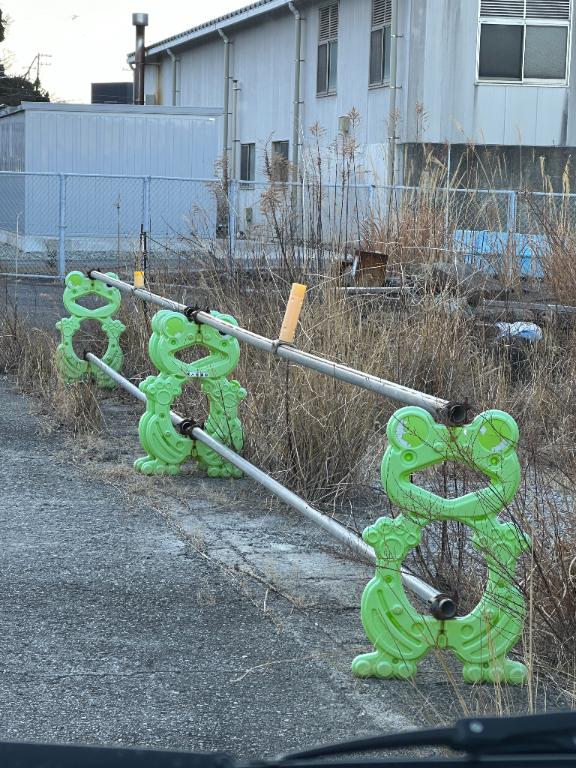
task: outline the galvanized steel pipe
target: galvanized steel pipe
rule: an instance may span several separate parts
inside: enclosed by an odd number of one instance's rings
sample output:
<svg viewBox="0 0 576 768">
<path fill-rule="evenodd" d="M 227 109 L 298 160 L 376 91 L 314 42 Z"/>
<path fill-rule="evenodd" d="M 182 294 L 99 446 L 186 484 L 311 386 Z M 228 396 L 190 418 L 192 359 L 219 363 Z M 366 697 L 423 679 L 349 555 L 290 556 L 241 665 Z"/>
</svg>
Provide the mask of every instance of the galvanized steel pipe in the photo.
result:
<svg viewBox="0 0 576 768">
<path fill-rule="evenodd" d="M 302 18 L 300 12 L 295 6 L 293 2 L 289 2 L 288 6 L 295 19 L 295 57 L 293 107 L 292 153 L 292 182 L 297 185 L 299 178 L 299 145 L 301 98 L 300 94 L 302 50 Z"/>
<path fill-rule="evenodd" d="M 222 156 L 224 160 L 224 171 L 226 181 L 229 177 L 230 173 L 229 164 L 230 160 L 229 155 L 229 118 L 230 120 L 229 109 L 230 81 L 230 40 L 221 28 L 217 30 L 224 43 L 224 84 L 223 99 L 224 111 L 222 147 Z"/>
<path fill-rule="evenodd" d="M 230 178 L 234 181 L 238 178 L 237 160 L 239 139 L 238 138 L 238 95 L 240 88 L 237 78 L 232 80 L 232 104 L 231 127 L 231 133 L 232 137 L 231 142 Z"/>
<path fill-rule="evenodd" d="M 390 55 L 389 96 L 389 139 L 387 171 L 387 183 L 389 187 L 393 187 L 395 183 L 396 157 L 396 146 L 397 138 L 396 131 L 398 124 L 398 116 L 396 112 L 397 106 L 397 96 L 396 92 L 398 88 L 397 78 L 398 58 L 398 20 L 399 4 L 398 0 L 391 0 Z M 390 215 L 390 203 L 386 214 Z M 392 191 L 389 193 L 391 201 Z"/>
<path fill-rule="evenodd" d="M 193 311 L 193 320 L 208 325 L 225 334 L 230 335 L 254 347 L 336 379 L 406 404 L 422 407 L 441 421 L 451 425 L 460 425 L 467 422 L 469 409 L 465 403 L 447 401 L 381 378 L 297 349 L 289 345 L 285 345 L 218 319 L 204 311 Z M 169 300 L 143 289 L 137 288 L 123 281 L 108 276 L 96 270 L 91 270 L 88 274 L 93 279 L 99 280 L 122 291 L 165 308 L 186 313 L 189 308 L 185 305 Z"/>
<path fill-rule="evenodd" d="M 305 516 L 309 520 L 373 565 L 377 563 L 374 551 L 357 536 L 339 523 L 318 511 L 304 500 L 232 450 L 215 439 L 198 426 L 186 428 L 186 420 L 171 410 L 171 419 L 174 425 L 189 437 L 201 442 L 273 493 L 282 501 Z M 456 613 L 456 605 L 450 597 L 439 592 L 415 576 L 401 569 L 401 575 L 404 586 L 429 605 L 431 613 L 437 618 L 444 620 L 453 618 Z M 85 359 L 106 373 L 125 390 L 142 402 L 146 402 L 146 396 L 133 384 L 93 354 L 86 352 Z"/>
<path fill-rule="evenodd" d="M 175 56 L 170 48 L 166 48 L 166 52 L 172 63 L 172 68 L 171 77 L 172 81 L 171 94 L 171 98 L 172 106 L 177 106 L 177 85 L 178 67 L 179 59 Z"/>
</svg>

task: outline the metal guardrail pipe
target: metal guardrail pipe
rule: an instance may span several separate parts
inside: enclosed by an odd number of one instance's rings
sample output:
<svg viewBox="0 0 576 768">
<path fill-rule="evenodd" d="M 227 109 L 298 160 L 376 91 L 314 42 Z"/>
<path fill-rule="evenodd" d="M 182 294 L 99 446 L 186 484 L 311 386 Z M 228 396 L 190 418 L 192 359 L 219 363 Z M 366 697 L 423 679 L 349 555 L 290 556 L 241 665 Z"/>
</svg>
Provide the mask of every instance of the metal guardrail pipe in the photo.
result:
<svg viewBox="0 0 576 768">
<path fill-rule="evenodd" d="M 404 404 L 422 407 L 441 421 L 455 427 L 467 423 L 469 408 L 465 403 L 447 401 L 381 378 L 294 348 L 215 318 L 207 312 L 193 310 L 185 305 L 164 298 L 144 289 L 138 288 L 118 279 L 112 278 L 96 270 L 90 270 L 88 274 L 90 278 L 98 280 L 115 287 L 121 291 L 162 307 L 185 313 L 190 319 L 210 326 L 256 348 L 331 377 L 400 402 Z"/>
<path fill-rule="evenodd" d="M 375 552 L 358 537 L 339 523 L 323 514 L 304 500 L 232 450 L 215 439 L 198 426 L 194 426 L 186 419 L 171 411 L 172 422 L 182 433 L 201 442 L 273 493 L 282 501 L 300 513 L 371 564 L 376 564 Z M 442 620 L 454 618 L 456 611 L 456 605 L 450 597 L 439 592 L 417 577 L 402 569 L 401 574 L 404 585 L 428 605 L 433 616 Z M 146 396 L 136 386 L 97 357 L 91 353 L 86 353 L 85 359 L 106 373 L 125 390 L 142 402 L 146 402 Z"/>
<path fill-rule="evenodd" d="M 414 288 L 410 286 L 390 286 L 345 286 L 338 289 L 343 293 L 351 295 L 385 295 L 397 293 L 398 294 L 408 294 L 414 292 Z"/>
<path fill-rule="evenodd" d="M 121 292 L 132 295 L 140 299 L 164 308 L 180 312 L 185 312 L 187 308 L 186 305 L 173 301 L 157 295 L 145 289 L 136 287 L 119 279 L 113 278 L 97 270 L 89 270 L 87 274 L 91 279 L 98 280 L 110 286 L 118 288 Z"/>
</svg>

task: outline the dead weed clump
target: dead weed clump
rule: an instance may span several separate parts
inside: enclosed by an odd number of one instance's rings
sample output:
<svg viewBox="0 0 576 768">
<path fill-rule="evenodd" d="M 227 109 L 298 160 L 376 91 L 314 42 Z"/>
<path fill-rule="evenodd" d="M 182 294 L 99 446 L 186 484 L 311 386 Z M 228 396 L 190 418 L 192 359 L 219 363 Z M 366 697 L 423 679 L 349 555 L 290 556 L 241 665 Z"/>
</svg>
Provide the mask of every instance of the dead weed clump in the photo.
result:
<svg viewBox="0 0 576 768">
<path fill-rule="evenodd" d="M 101 424 L 101 415 L 96 386 L 90 382 L 65 383 L 56 365 L 55 351 L 56 347 L 55 334 L 44 329 L 30 327 L 18 318 L 15 314 L 6 312 L 0 319 L 0 336 L 2 340 L 0 347 L 0 371 L 14 375 L 20 391 L 33 395 L 42 411 L 57 425 L 63 426 L 73 433 L 83 433 L 97 431 Z"/>
</svg>

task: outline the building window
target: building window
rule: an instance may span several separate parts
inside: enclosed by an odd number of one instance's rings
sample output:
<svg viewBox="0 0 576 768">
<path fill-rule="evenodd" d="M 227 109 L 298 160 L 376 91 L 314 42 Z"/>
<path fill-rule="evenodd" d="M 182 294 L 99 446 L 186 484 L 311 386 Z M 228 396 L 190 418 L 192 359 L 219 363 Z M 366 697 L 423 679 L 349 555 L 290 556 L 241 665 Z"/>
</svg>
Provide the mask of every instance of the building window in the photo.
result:
<svg viewBox="0 0 576 768">
<path fill-rule="evenodd" d="M 390 69 L 391 16 L 391 0 L 373 0 L 372 7 L 372 23 L 370 43 L 370 67 L 369 82 L 371 86 L 381 85 L 389 81 Z"/>
<path fill-rule="evenodd" d="M 322 95 L 335 93 L 337 84 L 338 37 L 339 15 L 339 3 L 334 3 L 319 9 L 319 36 L 317 70 L 317 94 Z"/>
<path fill-rule="evenodd" d="M 486 81 L 560 83 L 567 83 L 571 11 L 571 0 L 509 0 L 505 2 L 498 0 L 480 0 L 478 79 Z"/>
<path fill-rule="evenodd" d="M 272 179 L 279 182 L 288 182 L 289 158 L 289 141 L 274 141 L 272 144 L 271 169 Z"/>
<path fill-rule="evenodd" d="M 255 170 L 256 146 L 253 142 L 246 144 L 241 144 L 240 173 L 240 181 L 255 181 Z"/>
</svg>

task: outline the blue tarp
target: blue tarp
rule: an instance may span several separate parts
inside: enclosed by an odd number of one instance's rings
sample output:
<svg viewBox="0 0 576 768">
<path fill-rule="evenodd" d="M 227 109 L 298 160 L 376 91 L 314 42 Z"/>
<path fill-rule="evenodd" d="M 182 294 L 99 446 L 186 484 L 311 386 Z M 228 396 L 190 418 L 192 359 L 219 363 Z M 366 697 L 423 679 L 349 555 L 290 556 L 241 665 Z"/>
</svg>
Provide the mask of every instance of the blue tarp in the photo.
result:
<svg viewBox="0 0 576 768">
<path fill-rule="evenodd" d="M 504 257 L 509 255 L 510 238 L 513 238 L 512 254 L 517 261 L 521 276 L 528 277 L 544 277 L 542 261 L 542 256 L 546 254 L 549 248 L 548 240 L 544 235 L 500 232 L 467 230 L 455 230 L 453 238 L 454 246 L 457 251 L 464 252 L 466 262 L 476 268 L 495 276 L 501 272 L 500 265 L 506 263 Z"/>
</svg>

